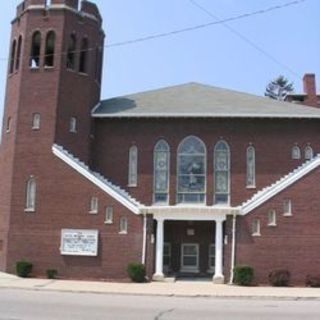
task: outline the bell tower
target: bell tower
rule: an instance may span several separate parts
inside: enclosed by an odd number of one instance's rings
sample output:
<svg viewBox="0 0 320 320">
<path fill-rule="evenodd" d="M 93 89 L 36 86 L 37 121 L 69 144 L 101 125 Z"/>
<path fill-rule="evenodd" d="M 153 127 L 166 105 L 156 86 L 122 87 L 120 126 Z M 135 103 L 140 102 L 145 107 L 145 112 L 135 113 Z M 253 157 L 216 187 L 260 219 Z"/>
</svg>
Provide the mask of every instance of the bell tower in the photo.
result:
<svg viewBox="0 0 320 320">
<path fill-rule="evenodd" d="M 17 8 L 15 17 L 12 22 L 12 29 L 4 114 L 0 155 L 0 270 L 6 269 L 8 252 L 11 230 L 19 230 L 11 227 L 20 223 L 18 218 L 25 205 L 25 190 L 26 182 L 30 177 L 43 185 L 45 190 L 49 177 L 54 174 L 54 161 L 51 149 L 54 143 L 59 144 L 85 162 L 90 163 L 90 148 L 92 124 L 91 111 L 99 102 L 103 59 L 104 35 L 102 28 L 102 18 L 96 5 L 88 1 L 68 0 L 24 0 Z"/>
</svg>

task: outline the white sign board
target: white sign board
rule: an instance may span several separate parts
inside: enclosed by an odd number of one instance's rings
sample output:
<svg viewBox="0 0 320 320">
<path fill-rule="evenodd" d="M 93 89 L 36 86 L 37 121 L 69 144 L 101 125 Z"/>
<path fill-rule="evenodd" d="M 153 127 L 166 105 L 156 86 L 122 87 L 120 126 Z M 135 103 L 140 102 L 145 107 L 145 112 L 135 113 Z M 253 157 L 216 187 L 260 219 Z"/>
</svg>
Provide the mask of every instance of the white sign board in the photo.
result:
<svg viewBox="0 0 320 320">
<path fill-rule="evenodd" d="M 98 230 L 91 230 L 69 229 L 61 229 L 61 245 L 60 250 L 62 255 L 86 256 L 97 256 L 98 250 Z"/>
</svg>

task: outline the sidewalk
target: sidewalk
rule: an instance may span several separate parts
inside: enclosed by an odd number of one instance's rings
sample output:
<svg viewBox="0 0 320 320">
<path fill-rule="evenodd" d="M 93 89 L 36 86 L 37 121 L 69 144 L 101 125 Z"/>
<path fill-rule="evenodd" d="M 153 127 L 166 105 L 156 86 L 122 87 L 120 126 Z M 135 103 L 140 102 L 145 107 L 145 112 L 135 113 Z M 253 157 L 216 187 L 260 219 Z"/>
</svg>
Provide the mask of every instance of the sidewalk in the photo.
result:
<svg viewBox="0 0 320 320">
<path fill-rule="evenodd" d="M 36 279 L 24 279 L 14 276 L 0 273 L 0 290 L 6 288 L 14 289 L 37 290 L 68 292 L 99 293 L 108 294 L 151 295 L 159 296 L 204 297 L 235 298 L 275 299 L 285 299 L 289 300 L 300 299 L 305 299 L 320 300 L 320 288 L 285 288 L 263 287 L 243 287 L 227 285 L 217 285 L 207 281 L 179 281 L 171 283 L 161 282 L 154 282 L 141 284 L 129 283 L 96 282 L 88 281 L 58 280 Z"/>
</svg>

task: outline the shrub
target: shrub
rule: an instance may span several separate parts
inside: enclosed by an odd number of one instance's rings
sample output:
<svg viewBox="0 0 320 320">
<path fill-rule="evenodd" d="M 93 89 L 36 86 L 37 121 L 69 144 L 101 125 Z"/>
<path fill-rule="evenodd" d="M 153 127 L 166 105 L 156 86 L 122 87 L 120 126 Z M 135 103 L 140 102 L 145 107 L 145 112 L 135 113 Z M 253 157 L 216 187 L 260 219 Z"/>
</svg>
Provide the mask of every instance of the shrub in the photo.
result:
<svg viewBox="0 0 320 320">
<path fill-rule="evenodd" d="M 27 278 L 30 273 L 31 273 L 33 265 L 30 262 L 22 260 L 23 261 L 18 261 L 16 264 L 16 272 L 19 277 Z"/>
<path fill-rule="evenodd" d="M 238 285 L 245 286 L 249 286 L 253 284 L 254 274 L 254 270 L 252 267 L 245 265 L 241 266 L 236 266 L 234 269 L 234 283 Z"/>
<path fill-rule="evenodd" d="M 315 288 L 319 288 L 320 286 L 320 275 L 315 276 L 309 275 L 307 275 L 306 280 L 306 286 Z"/>
<path fill-rule="evenodd" d="M 46 272 L 48 280 L 49 279 L 56 279 L 57 274 L 58 274 L 57 270 L 53 269 L 48 269 Z"/>
<path fill-rule="evenodd" d="M 130 278 L 133 282 L 137 282 L 140 283 L 145 281 L 146 279 L 146 272 L 145 267 L 143 264 L 139 263 L 129 263 L 128 267 L 127 268 L 127 272 Z"/>
<path fill-rule="evenodd" d="M 289 286 L 291 276 L 289 271 L 285 269 L 281 269 L 277 270 L 274 270 L 270 272 L 269 277 L 269 281 L 272 286 L 280 287 L 284 287 Z"/>
</svg>

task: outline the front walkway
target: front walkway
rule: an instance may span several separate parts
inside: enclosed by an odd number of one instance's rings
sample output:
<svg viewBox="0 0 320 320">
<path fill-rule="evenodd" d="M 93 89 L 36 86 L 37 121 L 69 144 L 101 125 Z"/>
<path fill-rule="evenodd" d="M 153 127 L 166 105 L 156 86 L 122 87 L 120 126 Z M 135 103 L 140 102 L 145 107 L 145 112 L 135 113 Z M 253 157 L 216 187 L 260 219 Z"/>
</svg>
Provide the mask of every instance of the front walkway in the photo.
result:
<svg viewBox="0 0 320 320">
<path fill-rule="evenodd" d="M 54 291 L 67 292 L 77 292 L 92 293 L 141 295 L 195 297 L 209 297 L 232 298 L 242 298 L 271 299 L 286 299 L 290 300 L 299 299 L 313 299 L 320 300 L 320 288 L 284 288 L 262 287 L 242 287 L 226 285 L 213 285 L 212 282 L 204 281 L 179 281 L 172 283 L 160 282 L 154 282 L 141 284 L 129 283 L 121 283 L 101 282 L 61 280 L 33 279 L 24 279 L 13 276 L 0 273 L 0 290 L 4 288 L 17 289 Z"/>
</svg>

